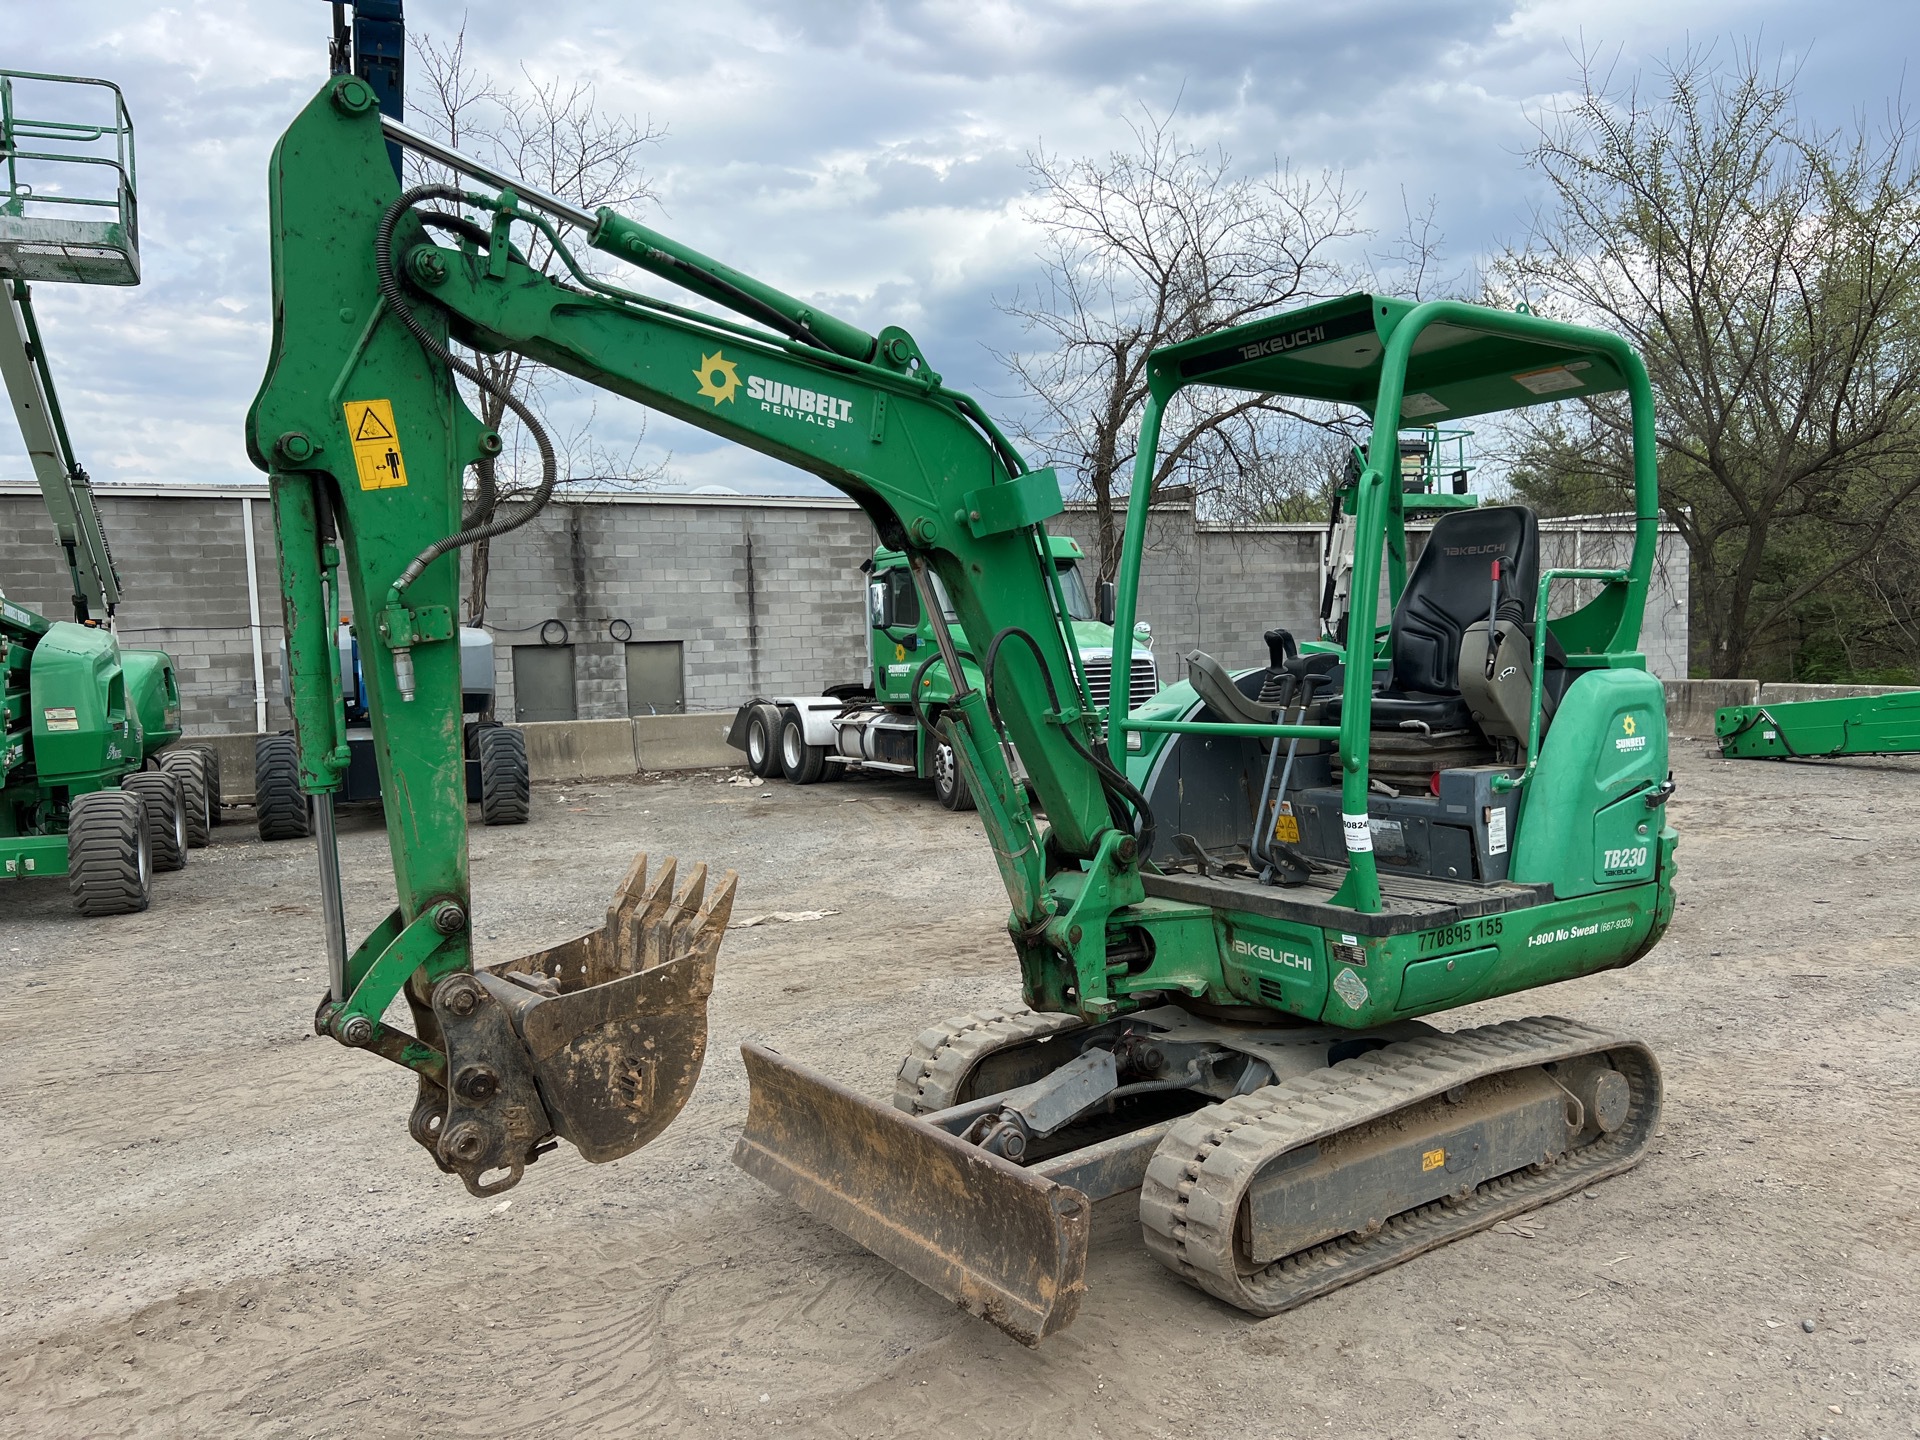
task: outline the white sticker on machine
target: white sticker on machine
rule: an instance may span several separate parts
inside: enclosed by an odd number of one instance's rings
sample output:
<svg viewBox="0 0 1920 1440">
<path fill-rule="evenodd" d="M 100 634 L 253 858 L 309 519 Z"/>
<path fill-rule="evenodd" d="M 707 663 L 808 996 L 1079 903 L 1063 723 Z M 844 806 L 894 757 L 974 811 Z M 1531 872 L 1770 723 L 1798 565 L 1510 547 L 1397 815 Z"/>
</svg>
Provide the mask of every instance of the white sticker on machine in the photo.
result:
<svg viewBox="0 0 1920 1440">
<path fill-rule="evenodd" d="M 58 732 L 79 731 L 80 725 L 75 708 L 70 707 L 48 707 L 43 711 L 45 728 L 50 732 Z"/>
<path fill-rule="evenodd" d="M 1362 978 L 1351 969 L 1342 968 L 1333 983 L 1333 988 L 1338 995 L 1351 1009 L 1358 1010 L 1366 1004 L 1369 997 L 1368 987 Z"/>
<path fill-rule="evenodd" d="M 1576 363 L 1517 374 L 1512 377 L 1514 381 L 1536 396 L 1558 393 L 1583 388 L 1583 382 L 1574 371 L 1589 368 L 1585 362 Z"/>
<path fill-rule="evenodd" d="M 1488 850 L 1490 855 L 1505 854 L 1508 848 L 1508 813 L 1505 807 L 1488 807 L 1486 811 L 1486 824 L 1488 839 Z"/>
<path fill-rule="evenodd" d="M 1373 848 L 1373 839 L 1369 817 L 1365 814 L 1357 815 L 1343 813 L 1343 825 L 1346 849 L 1350 852 L 1371 852 Z"/>
</svg>

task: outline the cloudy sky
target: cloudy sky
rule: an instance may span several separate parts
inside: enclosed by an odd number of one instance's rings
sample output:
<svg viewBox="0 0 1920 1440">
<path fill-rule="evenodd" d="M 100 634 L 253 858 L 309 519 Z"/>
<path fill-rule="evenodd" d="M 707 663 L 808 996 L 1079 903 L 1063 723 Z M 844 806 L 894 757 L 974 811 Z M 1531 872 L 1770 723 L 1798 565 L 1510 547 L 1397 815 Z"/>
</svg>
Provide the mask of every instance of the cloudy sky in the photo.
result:
<svg viewBox="0 0 1920 1440">
<path fill-rule="evenodd" d="M 1402 195 L 1436 196 L 1448 267 L 1462 269 L 1522 230 L 1538 189 L 1521 162 L 1530 116 L 1573 82 L 1578 51 L 1599 52 L 1626 73 L 1690 44 L 1755 38 L 1801 63 L 1804 108 L 1834 124 L 1898 94 L 1920 25 L 1912 0 L 1608 0 L 956 0 L 609 3 L 605 0 L 407 0 L 410 27 L 443 38 L 465 25 L 470 57 L 501 77 L 588 77 L 603 110 L 648 118 L 667 132 L 646 162 L 659 202 L 638 219 L 869 328 L 904 324 L 947 378 L 1006 414 L 1021 404 L 991 352 L 1021 343 L 994 303 L 1034 276 L 1036 233 L 1026 215 L 1026 153 L 1099 154 L 1127 143 L 1127 117 L 1176 106 L 1183 136 L 1226 149 L 1245 168 L 1339 169 L 1364 196 L 1363 221 L 1385 232 L 1400 224 Z M 256 478 L 243 453 L 242 420 L 264 364 L 269 331 L 264 167 L 277 134 L 325 76 L 329 7 L 320 0 L 0 0 L 6 67 L 109 77 L 124 86 L 139 134 L 144 283 L 135 291 L 42 285 L 35 296 L 81 459 L 101 481 L 225 483 Z M 810 479 L 673 423 L 605 398 L 591 412 L 606 449 L 669 459 L 672 484 L 770 491 L 814 489 Z M 9 411 L 0 421 L 0 480 L 31 478 Z M 587 403 L 556 396 L 559 427 L 582 423 Z"/>
</svg>

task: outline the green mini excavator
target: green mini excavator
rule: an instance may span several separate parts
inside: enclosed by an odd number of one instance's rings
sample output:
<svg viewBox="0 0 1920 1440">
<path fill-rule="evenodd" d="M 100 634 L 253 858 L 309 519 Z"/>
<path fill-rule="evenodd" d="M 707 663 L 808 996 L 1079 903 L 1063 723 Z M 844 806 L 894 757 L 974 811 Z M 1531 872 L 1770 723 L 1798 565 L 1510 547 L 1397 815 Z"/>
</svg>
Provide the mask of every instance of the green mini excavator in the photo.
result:
<svg viewBox="0 0 1920 1440">
<path fill-rule="evenodd" d="M 1652 396 L 1640 360 L 1619 337 L 1518 312 L 1353 295 L 1172 346 L 1155 353 L 1137 463 L 1150 474 L 1164 410 L 1190 384 L 1347 403 L 1373 415 L 1373 438 L 1342 500 L 1356 536 L 1345 642 L 1299 645 L 1275 631 L 1268 667 L 1237 674 L 1195 651 L 1185 680 L 1133 710 L 1094 704 L 1047 539 L 1062 494 L 897 326 L 869 333 L 605 208 L 592 215 L 382 117 L 364 80 L 336 77 L 293 122 L 271 160 L 274 347 L 246 432 L 251 455 L 272 477 L 302 776 L 317 797 L 339 782 L 331 629 L 343 578 L 359 627 L 400 905 L 353 952 L 344 947 L 334 858 L 321 847 L 333 973 L 318 1028 L 416 1072 L 415 1137 L 480 1192 L 511 1182 L 557 1138 L 600 1160 L 643 1145 L 685 1101 L 705 1039 L 705 1003 L 731 881 L 714 898 L 635 881 L 599 933 L 480 974 L 472 968 L 453 610 L 459 547 L 528 517 L 551 489 L 484 528 L 462 522 L 462 472 L 502 442 L 474 419 L 454 381 L 477 378 L 450 345 L 519 353 L 821 477 L 854 499 L 909 566 L 954 695 L 943 716 L 1004 881 L 1025 1008 L 981 1011 L 920 1035 L 885 1100 L 854 1092 L 763 1046 L 742 1047 L 753 1093 L 736 1163 L 938 1292 L 1030 1344 L 1070 1322 L 1083 1296 L 1092 1204 L 1136 1193 L 1144 1243 L 1178 1277 L 1254 1314 L 1272 1314 L 1625 1169 L 1643 1153 L 1661 1105 L 1656 1062 L 1641 1042 L 1564 1019 L 1533 1019 L 1445 1031 L 1426 1018 L 1457 1006 L 1631 964 L 1654 945 L 1672 917 L 1674 864 L 1663 696 L 1637 648 L 1656 528 Z M 1638 505 L 1633 557 L 1623 569 L 1542 569 L 1533 515 L 1517 505 L 1450 509 L 1415 556 L 1407 539 L 1398 429 L 1624 389 L 1633 414 Z M 569 251 L 554 222 L 571 224 L 593 250 L 681 287 L 699 308 L 608 282 Z M 1149 488 L 1135 476 L 1114 627 L 1131 632 Z M 462 180 L 398 190 L 385 141 L 431 155 Z M 959 664 L 935 576 L 972 644 L 978 668 Z M 552 274 L 525 263 L 530 228 L 554 241 Z M 388 1024 L 387 1002 L 405 991 L 418 1034 Z M 1109 694 L 1129 695 L 1124 649 Z"/>
</svg>

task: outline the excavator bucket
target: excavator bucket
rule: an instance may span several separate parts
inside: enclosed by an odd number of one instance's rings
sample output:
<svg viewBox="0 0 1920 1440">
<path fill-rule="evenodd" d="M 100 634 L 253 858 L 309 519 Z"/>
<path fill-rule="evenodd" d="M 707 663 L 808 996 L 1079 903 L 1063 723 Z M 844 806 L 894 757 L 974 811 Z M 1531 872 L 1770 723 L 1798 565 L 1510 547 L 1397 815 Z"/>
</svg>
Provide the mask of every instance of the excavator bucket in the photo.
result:
<svg viewBox="0 0 1920 1440">
<path fill-rule="evenodd" d="M 531 1061 L 535 1081 L 554 1133 L 574 1144 L 590 1162 L 620 1158 L 654 1139 L 684 1107 L 701 1070 L 707 1039 L 706 1005 L 713 986 L 717 954 L 730 914 L 738 876 L 729 870 L 708 896 L 706 865 L 696 865 L 682 887 L 675 891 L 676 861 L 669 856 L 649 883 L 647 857 L 642 853 L 627 873 L 601 928 L 552 948 L 482 970 L 475 978 L 508 1010 Z"/>
<path fill-rule="evenodd" d="M 807 1070 L 772 1051 L 748 1042 L 741 1048 L 751 1086 L 749 1117 L 732 1159 L 748 1173 L 938 1293 L 1030 1346 L 1073 1321 L 1083 1295 L 1091 1206 L 1082 1192 L 1034 1174 L 928 1123 Z"/>
</svg>

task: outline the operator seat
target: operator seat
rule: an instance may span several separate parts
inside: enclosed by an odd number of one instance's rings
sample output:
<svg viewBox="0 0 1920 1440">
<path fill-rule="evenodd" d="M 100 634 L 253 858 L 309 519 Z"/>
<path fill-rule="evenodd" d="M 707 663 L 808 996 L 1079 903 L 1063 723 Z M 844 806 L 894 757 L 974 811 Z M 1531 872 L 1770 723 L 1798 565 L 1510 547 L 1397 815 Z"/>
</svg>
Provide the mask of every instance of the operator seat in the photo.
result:
<svg viewBox="0 0 1920 1440">
<path fill-rule="evenodd" d="M 1475 722 L 1459 688 L 1458 665 L 1463 634 L 1469 626 L 1489 619 L 1494 561 L 1505 560 L 1510 568 L 1502 587 L 1502 618 L 1512 618 L 1531 641 L 1538 579 L 1538 524 L 1535 512 L 1526 506 L 1510 505 L 1448 512 L 1437 522 L 1401 596 L 1390 625 L 1392 665 L 1385 687 L 1372 697 L 1371 729 L 1427 728 L 1432 733 L 1475 730 Z M 1328 719 L 1336 723 L 1342 707 L 1338 698 L 1329 702 Z M 1550 636 L 1549 648 L 1563 658 Z"/>
</svg>

